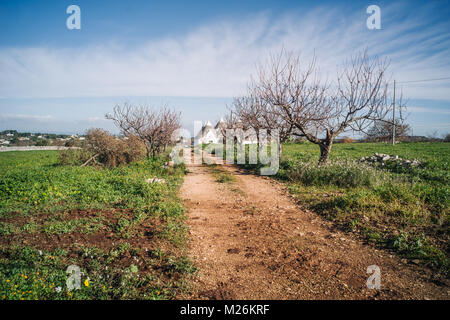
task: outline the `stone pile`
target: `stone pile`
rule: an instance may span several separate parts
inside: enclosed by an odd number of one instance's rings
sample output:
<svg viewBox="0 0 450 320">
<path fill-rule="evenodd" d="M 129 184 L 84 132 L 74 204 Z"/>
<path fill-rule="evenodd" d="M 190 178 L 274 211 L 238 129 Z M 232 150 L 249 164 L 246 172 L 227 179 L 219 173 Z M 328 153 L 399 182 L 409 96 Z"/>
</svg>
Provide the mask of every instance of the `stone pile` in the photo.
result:
<svg viewBox="0 0 450 320">
<path fill-rule="evenodd" d="M 417 167 L 421 165 L 421 163 L 417 159 L 411 160 L 400 158 L 398 155 L 392 156 L 391 155 L 375 153 L 375 154 L 371 156 L 363 157 L 358 161 L 362 162 L 366 162 L 377 165 L 377 164 L 383 166 L 389 163 L 395 163 L 402 166 L 407 167 Z"/>
</svg>

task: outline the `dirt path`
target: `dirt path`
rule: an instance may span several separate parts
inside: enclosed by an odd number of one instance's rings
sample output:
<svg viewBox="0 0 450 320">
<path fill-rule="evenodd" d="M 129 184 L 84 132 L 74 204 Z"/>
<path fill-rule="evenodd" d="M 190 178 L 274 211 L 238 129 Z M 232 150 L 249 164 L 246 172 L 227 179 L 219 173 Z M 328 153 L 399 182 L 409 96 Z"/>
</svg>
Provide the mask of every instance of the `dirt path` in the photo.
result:
<svg viewBox="0 0 450 320">
<path fill-rule="evenodd" d="M 450 288 L 435 278 L 429 270 L 420 266 L 402 263 L 400 258 L 365 245 L 352 236 L 333 229 L 332 225 L 311 212 L 302 211 L 279 183 L 270 179 L 245 173 L 232 166 L 221 167 L 234 176 L 235 182 L 218 184 L 207 166 L 188 166 L 189 172 L 185 178 L 181 193 L 188 210 L 188 223 L 190 227 L 190 253 L 200 271 L 194 282 L 193 294 L 188 299 L 397 299 L 450 299 Z M 366 285 L 367 277 L 366 270 L 369 265 L 378 265 L 381 272 L 381 290 L 369 290 Z"/>
</svg>

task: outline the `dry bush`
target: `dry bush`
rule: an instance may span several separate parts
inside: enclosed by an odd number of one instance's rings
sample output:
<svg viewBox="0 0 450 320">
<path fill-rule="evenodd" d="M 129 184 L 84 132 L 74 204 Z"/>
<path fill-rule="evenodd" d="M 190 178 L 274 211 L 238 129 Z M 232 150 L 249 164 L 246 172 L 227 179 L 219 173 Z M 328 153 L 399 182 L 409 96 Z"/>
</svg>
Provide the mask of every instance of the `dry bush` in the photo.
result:
<svg viewBox="0 0 450 320">
<path fill-rule="evenodd" d="M 145 144 L 137 137 L 133 135 L 129 135 L 126 139 L 120 139 L 111 135 L 107 131 L 100 129 L 90 129 L 87 134 L 87 148 L 96 155 L 95 160 L 96 161 L 109 167 L 114 167 L 136 161 L 142 159 L 145 155 Z"/>
<path fill-rule="evenodd" d="M 134 162 L 137 161 L 141 160 L 145 157 L 146 153 L 146 147 L 144 142 L 138 137 L 134 135 L 130 135 L 125 139 L 127 140 L 122 140 L 125 147 L 124 150 L 124 155 L 126 163 Z"/>
<path fill-rule="evenodd" d="M 94 154 L 90 151 L 85 149 L 66 149 L 68 150 L 64 150 L 60 151 L 59 156 L 59 163 L 62 165 L 80 165 L 84 163 L 90 159 L 93 155 Z"/>
<path fill-rule="evenodd" d="M 341 139 L 341 143 L 354 143 L 355 141 L 355 140 L 349 137 L 344 137 Z"/>
<path fill-rule="evenodd" d="M 64 165 L 104 165 L 108 167 L 113 167 L 141 160 L 145 157 L 145 145 L 138 137 L 131 135 L 123 139 L 118 138 L 113 136 L 108 132 L 102 129 L 90 129 L 87 133 L 86 148 L 73 150 L 66 150 L 61 152 L 59 158 L 60 163 Z"/>
</svg>

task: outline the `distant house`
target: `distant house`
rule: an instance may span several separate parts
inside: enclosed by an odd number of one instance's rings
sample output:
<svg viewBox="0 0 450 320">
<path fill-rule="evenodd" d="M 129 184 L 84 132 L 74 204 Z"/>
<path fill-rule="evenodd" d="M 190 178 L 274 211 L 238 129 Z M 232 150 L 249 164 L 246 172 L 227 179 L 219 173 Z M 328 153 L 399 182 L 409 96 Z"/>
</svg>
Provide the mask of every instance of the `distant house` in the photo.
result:
<svg viewBox="0 0 450 320">
<path fill-rule="evenodd" d="M 195 138 L 199 144 L 205 144 L 212 143 L 214 144 L 223 143 L 223 133 L 222 135 L 223 130 L 227 128 L 225 121 L 221 118 L 214 127 L 209 120 L 206 123 L 197 134 Z M 243 144 L 250 144 L 257 143 L 256 135 L 252 134 L 247 134 L 244 139 Z M 234 127 L 235 128 L 242 127 L 242 123 L 240 119 Z"/>
<path fill-rule="evenodd" d="M 210 121 L 207 121 L 207 122 L 201 129 L 195 137 L 198 142 L 203 144 L 212 143 L 216 144 L 218 143 L 222 143 L 222 136 L 221 131 L 213 127 Z"/>
</svg>

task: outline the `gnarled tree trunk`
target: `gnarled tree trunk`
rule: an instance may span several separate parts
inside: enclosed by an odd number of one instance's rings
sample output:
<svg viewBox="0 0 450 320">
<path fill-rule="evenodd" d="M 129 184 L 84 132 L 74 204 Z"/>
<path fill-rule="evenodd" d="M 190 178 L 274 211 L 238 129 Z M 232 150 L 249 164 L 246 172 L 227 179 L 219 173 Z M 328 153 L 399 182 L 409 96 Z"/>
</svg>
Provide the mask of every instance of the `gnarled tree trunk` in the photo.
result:
<svg viewBox="0 0 450 320">
<path fill-rule="evenodd" d="M 332 146 L 332 140 L 330 141 L 326 141 L 319 144 L 320 150 L 319 166 L 321 164 L 325 164 L 328 162 Z"/>
</svg>

